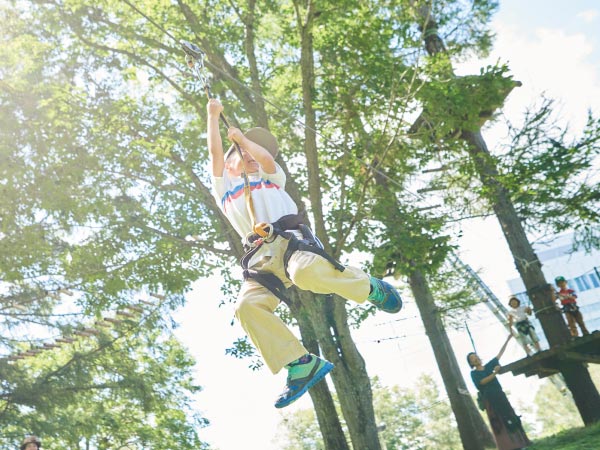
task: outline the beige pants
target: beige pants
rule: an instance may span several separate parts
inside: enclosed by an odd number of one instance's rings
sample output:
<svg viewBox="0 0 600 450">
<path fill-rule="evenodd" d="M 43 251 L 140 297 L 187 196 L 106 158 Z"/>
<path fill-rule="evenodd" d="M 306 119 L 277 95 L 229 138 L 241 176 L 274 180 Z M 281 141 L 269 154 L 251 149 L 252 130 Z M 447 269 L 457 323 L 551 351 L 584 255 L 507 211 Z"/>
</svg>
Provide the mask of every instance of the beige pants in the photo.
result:
<svg viewBox="0 0 600 450">
<path fill-rule="evenodd" d="M 252 266 L 253 270 L 273 273 L 288 287 L 294 285 L 301 289 L 320 294 L 336 294 L 344 298 L 360 303 L 366 300 L 370 291 L 369 275 L 357 268 L 348 267 L 342 272 L 334 268 L 332 264 L 322 257 L 311 252 L 299 251 L 294 252 L 288 263 L 288 272 L 291 278 L 286 277 L 283 265 L 283 255 L 287 247 L 288 241 L 278 236 L 273 243 L 265 244 L 271 246 L 271 256 L 265 257 Z M 250 339 L 262 356 L 266 364 L 273 373 L 277 373 L 287 364 L 299 358 L 308 352 L 286 325 L 274 312 L 280 300 L 270 291 L 251 278 L 243 283 L 239 296 L 236 311 L 236 316 Z"/>
<path fill-rule="evenodd" d="M 566 312 L 564 313 L 566 317 L 568 326 L 570 332 L 573 337 L 577 337 L 578 335 L 577 324 L 581 329 L 582 335 L 588 335 L 589 333 L 584 323 L 582 314 L 579 310 L 571 312 Z"/>
</svg>

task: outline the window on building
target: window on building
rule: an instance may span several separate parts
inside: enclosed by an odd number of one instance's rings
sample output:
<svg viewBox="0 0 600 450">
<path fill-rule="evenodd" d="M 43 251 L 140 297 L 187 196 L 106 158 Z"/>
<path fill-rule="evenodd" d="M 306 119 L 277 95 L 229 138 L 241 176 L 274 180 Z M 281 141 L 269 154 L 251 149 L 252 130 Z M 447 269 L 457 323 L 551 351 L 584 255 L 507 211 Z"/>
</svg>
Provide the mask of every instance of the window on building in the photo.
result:
<svg viewBox="0 0 600 450">
<path fill-rule="evenodd" d="M 579 291 L 582 292 L 591 289 L 590 284 L 587 277 L 584 275 L 577 277 L 574 280 L 577 285 Z"/>
<path fill-rule="evenodd" d="M 594 272 L 593 272 L 588 275 L 591 283 L 592 284 L 594 288 L 596 288 L 600 287 L 600 279 L 596 273 Z"/>
</svg>

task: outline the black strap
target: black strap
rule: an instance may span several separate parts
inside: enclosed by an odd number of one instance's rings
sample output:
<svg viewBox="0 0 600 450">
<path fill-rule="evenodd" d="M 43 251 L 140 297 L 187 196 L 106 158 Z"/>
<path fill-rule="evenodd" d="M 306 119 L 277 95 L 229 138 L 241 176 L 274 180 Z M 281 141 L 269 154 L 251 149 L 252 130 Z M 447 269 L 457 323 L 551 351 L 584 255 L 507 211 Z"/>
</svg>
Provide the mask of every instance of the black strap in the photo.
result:
<svg viewBox="0 0 600 450">
<path fill-rule="evenodd" d="M 245 253 L 240 260 L 240 264 L 241 266 L 244 270 L 248 270 L 248 266 L 251 259 L 258 251 L 262 245 L 262 241 L 261 243 L 257 245 Z"/>
<path fill-rule="evenodd" d="M 277 221 L 272 223 L 272 224 L 276 231 L 281 232 L 288 230 L 298 230 L 301 225 L 305 226 L 303 218 L 300 214 L 291 214 L 280 217 Z"/>
<path fill-rule="evenodd" d="M 578 305 L 575 303 L 566 303 L 568 304 L 563 304 L 562 307 L 563 312 L 573 314 L 577 313 L 577 312 L 579 309 Z"/>
<path fill-rule="evenodd" d="M 302 226 L 307 228 L 303 221 L 303 217 L 299 214 L 290 214 L 281 217 L 276 221 L 269 224 L 272 229 L 269 236 L 273 236 L 267 240 L 256 233 L 250 233 L 246 236 L 245 241 L 254 248 L 261 245 L 264 242 L 271 242 L 278 235 L 288 239 L 293 235 L 286 230 L 299 230 Z"/>
<path fill-rule="evenodd" d="M 535 328 L 533 326 L 528 319 L 525 319 L 525 320 L 517 322 L 515 325 L 517 329 L 521 334 L 525 335 L 529 335 L 530 331 L 531 330 Z"/>
<path fill-rule="evenodd" d="M 304 239 L 300 240 L 292 235 L 289 241 L 288 246 L 284 254 L 283 259 L 284 268 L 286 276 L 289 278 L 288 267 L 289 261 L 292 255 L 297 251 L 305 251 L 314 253 L 319 255 L 325 259 L 333 265 L 335 269 L 341 272 L 345 270 L 344 266 L 332 257 L 323 249 L 314 243 Z"/>
<path fill-rule="evenodd" d="M 274 234 L 280 236 L 288 241 L 288 245 L 284 254 L 283 259 L 284 271 L 289 280 L 288 266 L 289 261 L 293 253 L 299 250 L 306 251 L 318 254 L 332 264 L 336 270 L 343 272 L 346 268 L 327 253 L 326 253 L 321 244 L 311 231 L 309 227 L 304 224 L 302 217 L 298 214 L 291 214 L 282 217 L 276 221 L 272 223 Z M 287 290 L 281 280 L 275 274 L 253 270 L 248 267 L 250 260 L 258 251 L 263 244 L 262 240 L 255 247 L 251 249 L 241 258 L 240 263 L 243 269 L 243 275 L 245 280 L 252 279 L 271 291 L 278 298 L 286 303 L 288 302 L 286 294 Z M 303 236 L 301 241 L 292 233 L 286 231 L 289 230 L 300 230 Z M 261 239 L 258 235 L 254 240 L 252 235 L 248 239 L 249 243 Z"/>
<path fill-rule="evenodd" d="M 254 270 L 248 269 L 243 270 L 243 275 L 245 280 L 252 279 L 254 280 L 270 291 L 281 301 L 285 303 L 289 303 L 289 301 L 286 294 L 287 290 L 282 281 L 278 277 L 271 273 L 265 272 L 259 272 Z"/>
</svg>

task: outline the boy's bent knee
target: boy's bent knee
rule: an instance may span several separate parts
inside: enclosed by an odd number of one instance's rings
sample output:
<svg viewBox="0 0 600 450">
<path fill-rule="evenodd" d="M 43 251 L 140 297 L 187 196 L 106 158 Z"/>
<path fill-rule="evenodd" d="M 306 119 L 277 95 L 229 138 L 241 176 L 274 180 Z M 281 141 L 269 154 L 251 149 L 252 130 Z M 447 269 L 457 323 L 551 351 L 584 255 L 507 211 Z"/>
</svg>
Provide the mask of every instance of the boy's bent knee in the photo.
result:
<svg viewBox="0 0 600 450">
<path fill-rule="evenodd" d="M 311 286 L 318 277 L 323 276 L 317 268 L 311 265 L 303 267 L 298 267 L 291 271 L 289 271 L 290 279 L 294 285 L 298 286 L 301 289 L 307 290 L 309 286 Z"/>
</svg>

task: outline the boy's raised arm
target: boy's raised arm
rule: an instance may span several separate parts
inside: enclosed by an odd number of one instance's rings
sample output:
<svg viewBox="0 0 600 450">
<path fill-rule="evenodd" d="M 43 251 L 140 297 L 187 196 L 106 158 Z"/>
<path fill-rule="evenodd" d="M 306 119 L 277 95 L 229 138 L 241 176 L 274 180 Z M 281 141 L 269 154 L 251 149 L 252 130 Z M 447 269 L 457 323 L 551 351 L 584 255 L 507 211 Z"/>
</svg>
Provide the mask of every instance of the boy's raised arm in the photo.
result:
<svg viewBox="0 0 600 450">
<path fill-rule="evenodd" d="M 209 153 L 212 164 L 212 172 L 213 176 L 219 177 L 223 176 L 224 166 L 224 155 L 221 136 L 219 130 L 219 120 L 220 114 L 223 110 L 223 106 L 218 99 L 212 98 L 207 102 L 207 140 Z"/>
</svg>

